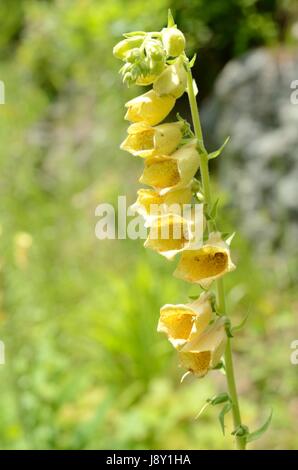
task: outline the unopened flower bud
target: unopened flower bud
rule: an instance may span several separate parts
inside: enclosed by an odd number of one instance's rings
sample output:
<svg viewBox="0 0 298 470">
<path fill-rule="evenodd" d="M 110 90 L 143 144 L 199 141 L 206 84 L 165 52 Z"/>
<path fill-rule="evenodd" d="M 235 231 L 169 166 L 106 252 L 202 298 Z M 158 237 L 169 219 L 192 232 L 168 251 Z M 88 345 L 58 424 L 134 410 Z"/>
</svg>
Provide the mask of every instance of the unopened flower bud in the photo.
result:
<svg viewBox="0 0 298 470">
<path fill-rule="evenodd" d="M 156 61 L 163 61 L 165 58 L 165 54 L 163 49 L 161 43 L 155 40 L 149 40 L 151 41 L 147 41 L 145 47 L 147 55 L 151 58 Z"/>
<path fill-rule="evenodd" d="M 131 63 L 136 62 L 134 61 L 140 60 L 140 59 L 142 55 L 139 49 L 140 48 L 134 48 L 127 52 L 126 56 L 126 60 Z"/>
<path fill-rule="evenodd" d="M 169 56 L 176 57 L 180 55 L 184 50 L 185 46 L 185 38 L 183 34 L 180 30 L 175 27 L 170 27 L 172 28 L 164 28 L 162 31 L 162 40 L 164 47 L 166 51 Z"/>
<path fill-rule="evenodd" d="M 115 46 L 113 49 L 113 53 L 115 57 L 122 60 L 126 60 L 127 59 L 127 55 L 132 49 L 140 47 L 144 40 L 144 37 L 140 36 L 135 36 L 137 37 L 133 37 L 125 39 L 121 41 L 117 44 Z"/>
</svg>

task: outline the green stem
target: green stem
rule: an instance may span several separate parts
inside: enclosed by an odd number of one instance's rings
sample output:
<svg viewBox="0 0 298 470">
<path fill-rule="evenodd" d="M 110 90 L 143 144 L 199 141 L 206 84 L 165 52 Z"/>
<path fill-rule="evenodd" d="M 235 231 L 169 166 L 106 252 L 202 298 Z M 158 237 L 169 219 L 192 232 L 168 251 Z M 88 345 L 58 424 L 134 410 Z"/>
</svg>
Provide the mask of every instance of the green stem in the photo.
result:
<svg viewBox="0 0 298 470">
<path fill-rule="evenodd" d="M 208 163 L 208 155 L 204 143 L 203 136 L 198 107 L 195 95 L 192 74 L 189 66 L 187 78 L 188 82 L 188 94 L 194 130 L 197 138 L 200 151 L 200 171 L 202 182 L 205 203 L 207 212 L 211 208 L 212 200 L 210 186 L 210 181 Z M 235 429 L 242 425 L 239 403 L 235 379 L 231 343 L 231 339 L 227 337 L 227 344 L 225 354 L 225 365 L 228 390 L 232 401 L 232 408 L 234 427 Z M 221 315 L 226 315 L 226 307 L 224 286 L 222 277 L 217 280 L 217 301 L 218 309 Z M 245 449 L 245 438 L 236 435 L 236 443 L 237 449 Z M 214 224 L 209 221 L 208 226 L 209 232 L 215 229 Z"/>
<path fill-rule="evenodd" d="M 225 353 L 225 363 L 227 383 L 229 392 L 232 402 L 232 409 L 234 425 L 235 429 L 242 425 L 239 403 L 235 379 L 232 351 L 231 338 L 227 337 L 227 343 Z M 226 305 L 225 296 L 224 283 L 222 278 L 217 280 L 217 303 L 218 309 L 221 315 L 226 315 Z M 238 450 L 244 450 L 246 446 L 245 438 L 236 435 L 236 445 Z"/>
<path fill-rule="evenodd" d="M 187 86 L 192 118 L 195 134 L 198 140 L 200 151 L 200 170 L 204 192 L 205 202 L 208 207 L 212 206 L 211 205 L 211 197 L 210 182 L 208 166 L 208 154 L 204 145 L 203 135 L 200 120 L 197 104 L 194 91 L 192 74 L 190 68 L 187 77 Z"/>
</svg>

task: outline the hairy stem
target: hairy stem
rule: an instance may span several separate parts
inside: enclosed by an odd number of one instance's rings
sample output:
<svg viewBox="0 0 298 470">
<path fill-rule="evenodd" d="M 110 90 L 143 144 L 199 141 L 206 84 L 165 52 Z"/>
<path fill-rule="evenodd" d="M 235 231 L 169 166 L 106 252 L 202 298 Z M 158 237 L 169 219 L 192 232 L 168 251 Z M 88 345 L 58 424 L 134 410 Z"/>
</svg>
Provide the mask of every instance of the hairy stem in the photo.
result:
<svg viewBox="0 0 298 470">
<path fill-rule="evenodd" d="M 207 211 L 211 209 L 212 200 L 210 186 L 210 181 L 208 163 L 208 155 L 204 143 L 203 136 L 198 107 L 195 95 L 192 75 L 190 67 L 188 67 L 188 94 L 194 130 L 197 138 L 200 152 L 200 171 L 204 195 L 205 206 Z M 227 384 L 230 397 L 232 401 L 232 408 L 234 427 L 235 429 L 239 428 L 242 424 L 237 391 L 234 372 L 231 343 L 231 339 L 227 337 L 227 344 L 225 354 L 225 361 Z M 221 315 L 226 315 L 226 307 L 224 286 L 222 277 L 217 282 L 217 303 L 218 309 Z M 237 449 L 245 449 L 245 438 L 236 435 L 236 443 Z M 208 228 L 209 232 L 215 229 L 213 224 L 210 220 L 208 223 Z"/>
</svg>

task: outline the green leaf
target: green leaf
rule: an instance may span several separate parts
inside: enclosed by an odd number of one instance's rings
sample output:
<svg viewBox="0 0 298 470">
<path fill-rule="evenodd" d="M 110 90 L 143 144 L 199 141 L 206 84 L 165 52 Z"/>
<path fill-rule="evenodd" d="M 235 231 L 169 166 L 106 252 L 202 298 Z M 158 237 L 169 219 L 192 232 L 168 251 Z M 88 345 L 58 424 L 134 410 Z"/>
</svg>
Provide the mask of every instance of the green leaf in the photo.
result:
<svg viewBox="0 0 298 470">
<path fill-rule="evenodd" d="M 228 239 L 231 235 L 231 233 L 229 232 L 222 232 L 221 235 L 222 239 L 224 240 Z"/>
<path fill-rule="evenodd" d="M 232 404 L 233 403 L 229 402 L 225 404 L 218 416 L 221 427 L 224 436 L 225 434 L 225 425 L 224 420 L 225 422 L 225 415 L 230 412 L 230 411 L 232 408 Z"/>
<path fill-rule="evenodd" d="M 248 432 L 247 439 L 246 437 L 247 442 L 251 442 L 261 437 L 267 430 L 270 424 L 272 417 L 273 411 L 272 413 L 272 409 L 271 412 L 269 416 L 265 422 L 260 428 L 253 432 L 249 433 Z"/>
<path fill-rule="evenodd" d="M 220 148 L 217 150 L 213 152 L 208 155 L 208 160 L 210 160 L 218 157 L 222 152 L 225 147 L 229 141 L 230 139 L 230 137 L 227 137 L 227 138 Z"/>
<path fill-rule="evenodd" d="M 219 198 L 218 198 L 213 205 L 209 214 L 211 219 L 215 219 L 217 215 L 217 211 L 219 202 Z"/>
<path fill-rule="evenodd" d="M 239 324 L 231 328 L 232 333 L 233 333 L 242 329 L 246 323 L 250 314 L 250 311 L 248 311 L 248 312 L 243 319 Z"/>
<path fill-rule="evenodd" d="M 217 395 L 213 396 L 213 397 L 206 400 L 206 402 L 201 409 L 197 415 L 195 419 L 198 419 L 207 407 L 211 405 L 214 406 L 218 405 L 219 404 L 224 403 L 228 401 L 230 402 L 231 401 L 230 397 L 226 392 L 222 392 Z"/>
<path fill-rule="evenodd" d="M 189 66 L 191 69 L 194 65 L 197 57 L 197 54 L 195 53 L 191 60 L 189 62 Z"/>
<path fill-rule="evenodd" d="M 210 402 L 212 406 L 219 404 L 224 403 L 228 401 L 230 402 L 231 401 L 230 397 L 227 392 L 222 392 L 212 398 Z"/>
<path fill-rule="evenodd" d="M 225 365 L 223 361 L 220 361 L 216 366 L 211 369 L 216 370 L 220 370 L 225 376 Z"/>
<path fill-rule="evenodd" d="M 224 241 L 230 246 L 232 241 L 234 238 L 236 234 L 236 232 L 234 232 Z"/>
<path fill-rule="evenodd" d="M 168 21 L 167 26 L 168 28 L 173 27 L 175 26 L 175 22 L 172 14 L 171 9 L 168 9 Z"/>
</svg>

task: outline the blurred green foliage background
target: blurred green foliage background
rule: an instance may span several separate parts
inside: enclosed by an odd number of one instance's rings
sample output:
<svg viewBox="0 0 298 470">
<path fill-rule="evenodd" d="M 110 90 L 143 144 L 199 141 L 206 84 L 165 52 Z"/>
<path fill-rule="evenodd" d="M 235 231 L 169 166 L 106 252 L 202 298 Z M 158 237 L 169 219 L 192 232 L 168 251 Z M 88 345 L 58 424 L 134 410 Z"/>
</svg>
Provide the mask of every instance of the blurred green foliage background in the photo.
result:
<svg viewBox="0 0 298 470">
<path fill-rule="evenodd" d="M 95 207 L 102 202 L 116 203 L 118 194 L 127 194 L 130 204 L 134 201 L 142 162 L 118 150 L 128 125 L 123 121 L 124 103 L 139 90 L 124 88 L 117 73 L 119 65 L 112 55 L 112 48 L 123 32 L 131 30 L 157 30 L 165 25 L 167 8 L 171 7 L 179 25 L 186 33 L 190 53 L 199 50 L 199 65 L 195 71 L 203 99 L 210 93 L 216 76 L 228 60 L 258 45 L 272 47 L 282 41 L 291 42 L 289 30 L 297 8 L 295 1 L 267 0 L 191 0 L 187 1 L 151 0 L 147 5 L 141 0 L 25 0 L 2 0 L 0 4 L 0 79 L 5 83 L 6 103 L 0 106 L 0 215 L 1 233 L 0 338 L 5 344 L 6 365 L 0 365 L 0 447 L 23 449 L 151 448 L 200 449 L 233 447 L 232 437 L 223 437 L 219 428 L 216 409 L 208 409 L 199 420 L 193 419 L 207 398 L 225 388 L 224 376 L 214 371 L 202 380 L 188 379 L 182 384 L 175 354 L 165 338 L 155 332 L 160 307 L 165 303 L 183 302 L 198 290 L 172 277 L 174 265 L 143 248 L 141 240 L 98 241 L 95 236 Z M 234 245 L 234 257 L 239 269 L 227 278 L 228 300 L 234 323 L 238 322 L 250 311 L 247 325 L 234 341 L 236 366 L 244 420 L 251 428 L 257 427 L 273 408 L 273 420 L 270 429 L 253 447 L 275 449 L 298 448 L 297 427 L 298 418 L 297 367 L 290 364 L 291 342 L 298 337 L 295 315 L 298 306 L 290 260 L 273 252 L 257 256 L 242 234 L 237 234 Z M 225 189 L 221 187 L 223 226 L 227 231 L 237 226 L 237 221 L 224 207 Z"/>
</svg>

